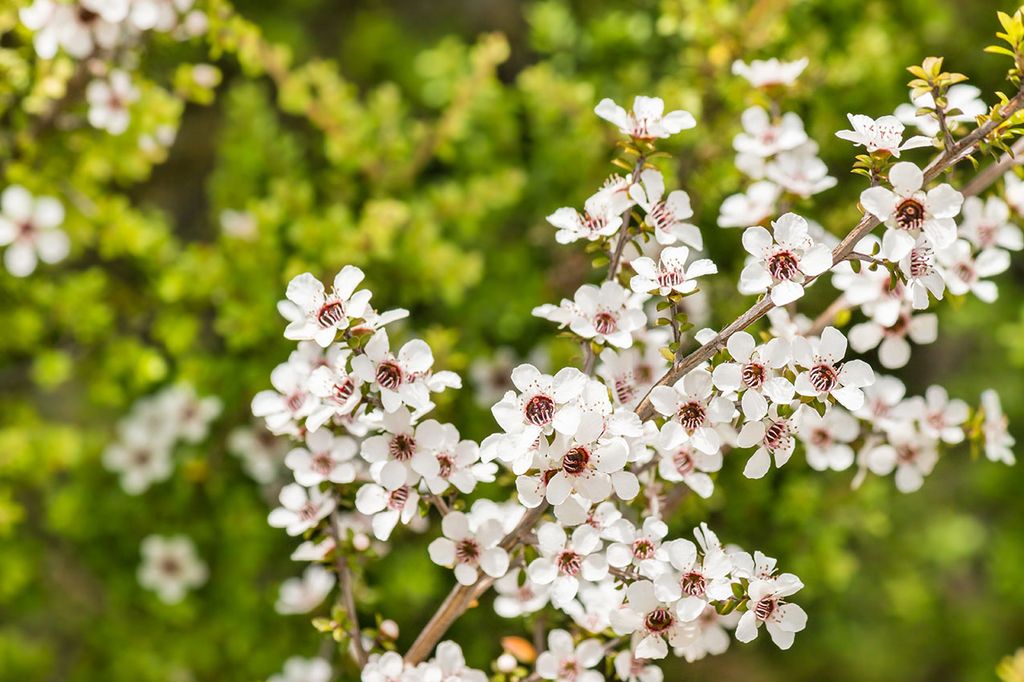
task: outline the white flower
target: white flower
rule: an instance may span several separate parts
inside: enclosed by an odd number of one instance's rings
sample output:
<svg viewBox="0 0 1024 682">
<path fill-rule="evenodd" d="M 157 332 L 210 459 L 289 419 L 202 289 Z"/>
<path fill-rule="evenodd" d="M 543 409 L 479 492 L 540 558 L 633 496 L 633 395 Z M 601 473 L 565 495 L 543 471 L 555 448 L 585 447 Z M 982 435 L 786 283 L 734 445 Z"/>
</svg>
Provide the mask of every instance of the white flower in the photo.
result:
<svg viewBox="0 0 1024 682">
<path fill-rule="evenodd" d="M 120 135 L 126 131 L 130 122 L 129 107 L 140 98 L 138 89 L 133 85 L 129 74 L 121 70 L 112 70 L 106 79 L 93 79 L 86 88 L 86 99 L 89 103 L 88 120 L 93 127 L 104 130 L 113 135 Z"/>
<path fill-rule="evenodd" d="M 889 172 L 889 180 L 893 190 L 880 186 L 871 187 L 861 192 L 860 201 L 866 211 L 885 223 L 888 228 L 883 235 L 881 256 L 892 262 L 897 262 L 909 253 L 914 246 L 919 234 L 924 234 L 935 250 L 948 248 L 956 240 L 957 232 L 954 217 L 959 214 L 964 197 L 948 184 L 943 183 L 925 192 L 922 188 L 924 181 L 923 172 L 911 162 L 901 162 L 893 165 Z"/>
<path fill-rule="evenodd" d="M 362 318 L 368 308 L 371 292 L 367 290 L 354 291 L 365 276 L 360 268 L 348 264 L 335 276 L 331 293 L 327 294 L 322 283 L 309 273 L 300 274 L 289 282 L 285 297 L 301 310 L 301 315 L 286 327 L 284 337 L 293 340 L 313 340 L 325 348 L 333 342 L 338 331 L 345 331 L 353 319 Z"/>
<path fill-rule="evenodd" d="M 642 308 L 643 295 L 631 293 L 615 281 L 606 281 L 600 287 L 590 284 L 584 284 L 577 289 L 573 300 L 564 299 L 559 306 L 545 304 L 534 308 L 531 314 L 558 323 L 560 327 L 569 326 L 573 333 L 585 339 L 591 339 L 597 343 L 606 343 L 622 348 L 629 348 L 633 342 L 633 333 L 645 327 L 648 319 Z"/>
<path fill-rule="evenodd" d="M 267 682 L 330 682 L 332 674 L 330 664 L 322 658 L 289 657 L 285 662 L 282 673 L 271 676 Z M 376 679 L 371 682 L 378 682 Z"/>
<path fill-rule="evenodd" d="M 656 665 L 649 664 L 645 659 L 636 658 L 630 650 L 624 650 L 615 655 L 614 662 L 614 668 L 619 679 L 625 682 L 663 682 L 664 676 L 662 670 Z"/>
<path fill-rule="evenodd" d="M 352 372 L 363 381 L 378 387 L 384 409 L 392 413 L 405 404 L 416 410 L 427 410 L 430 406 L 430 389 L 425 379 L 426 373 L 431 369 L 434 359 L 430 348 L 423 340 L 415 339 L 404 344 L 397 354 L 390 353 L 390 344 L 386 331 L 382 329 L 374 333 L 364 350 L 363 354 L 352 359 Z"/>
<path fill-rule="evenodd" d="M 345 417 L 353 411 L 363 397 L 361 386 L 363 382 L 355 373 L 349 371 L 345 368 L 352 352 L 338 344 L 330 346 L 327 350 L 324 364 L 315 368 L 310 375 L 307 384 L 309 392 L 319 400 L 319 404 L 314 407 L 306 419 L 306 429 L 315 431 L 335 417 Z"/>
<path fill-rule="evenodd" d="M 765 171 L 766 177 L 790 193 L 806 199 L 837 185 L 837 179 L 829 175 L 827 165 L 816 155 L 817 146 L 812 143 L 808 143 L 795 150 L 783 152 L 766 164 Z"/>
<path fill-rule="evenodd" d="M 442 425 L 432 418 L 414 426 L 410 412 L 403 407 L 395 411 L 385 413 L 382 422 L 384 433 L 369 437 L 363 442 L 361 452 L 364 459 L 371 463 L 370 472 L 373 479 L 389 490 L 395 490 L 405 485 L 415 485 L 422 476 L 437 476 L 440 472 L 440 463 L 432 451 L 443 443 L 445 436 Z"/>
<path fill-rule="evenodd" d="M 755 88 L 768 88 L 774 86 L 791 86 L 809 63 L 806 57 L 790 62 L 785 62 L 775 58 L 764 60 L 753 60 L 749 65 L 741 60 L 735 60 L 732 65 L 732 73 L 746 79 Z"/>
<path fill-rule="evenodd" d="M 635 474 L 624 469 L 629 453 L 629 447 L 622 437 L 609 437 L 598 440 L 602 430 L 600 420 L 588 414 L 581 423 L 581 427 L 574 438 L 558 435 L 547 452 L 551 468 L 555 470 L 554 476 L 547 477 L 546 498 L 552 505 L 561 506 L 574 492 L 592 503 L 601 502 L 609 497 L 613 490 L 622 499 L 631 499 L 639 493 L 639 484 Z"/>
<path fill-rule="evenodd" d="M 1009 205 L 997 196 L 991 196 L 984 200 L 973 196 L 965 199 L 963 206 L 963 220 L 960 226 L 960 235 L 966 239 L 977 249 L 982 251 L 999 248 L 1011 251 L 1018 251 L 1024 248 L 1024 237 L 1020 228 L 1010 222 Z"/>
<path fill-rule="evenodd" d="M 435 682 L 488 682 L 488 676 L 481 671 L 473 669 L 467 667 L 463 653 L 459 645 L 451 641 L 444 641 L 437 645 L 434 658 L 416 668 L 417 674 L 407 681 L 410 682 Z"/>
<path fill-rule="evenodd" d="M 959 122 L 973 122 L 978 115 L 989 113 L 987 105 L 979 98 L 981 91 L 973 85 L 960 83 L 948 88 L 945 96 L 946 104 L 946 111 L 959 110 L 960 113 L 945 116 L 947 125 L 952 131 L 956 131 Z M 934 138 L 940 133 L 940 125 L 935 117 L 927 114 L 918 116 L 917 111 L 922 108 L 935 108 L 935 102 L 931 93 L 924 93 L 912 99 L 912 103 L 905 103 L 898 106 L 894 113 L 897 118 L 905 124 L 914 126 L 927 137 Z"/>
<path fill-rule="evenodd" d="M 864 400 L 863 388 L 874 382 L 874 373 L 867 363 L 856 359 L 842 362 L 847 350 L 847 338 L 835 327 L 826 327 L 822 332 L 820 338 L 812 341 L 802 337 L 795 338 L 792 343 L 793 357 L 798 364 L 807 369 L 796 376 L 795 387 L 798 394 L 823 400 L 830 396 L 849 410 L 859 409 Z"/>
<path fill-rule="evenodd" d="M 322 566 L 314 564 L 307 567 L 301 577 L 289 578 L 280 585 L 278 597 L 274 607 L 277 613 L 284 615 L 308 613 L 320 605 L 332 590 L 336 581 L 335 575 Z"/>
<path fill-rule="evenodd" d="M 853 326 L 849 333 L 850 346 L 858 353 L 863 353 L 878 346 L 878 355 L 880 364 L 887 369 L 896 369 L 906 366 L 912 352 L 907 337 L 917 345 L 930 344 L 936 340 L 938 332 L 938 318 L 934 313 L 911 314 L 909 310 L 903 312 L 893 325 L 886 327 L 873 320 L 869 320 Z"/>
<path fill-rule="evenodd" d="M 129 494 L 136 495 L 145 491 L 154 483 L 168 480 L 173 470 L 171 442 L 155 436 L 140 425 L 125 421 L 119 428 L 120 436 L 118 441 L 108 446 L 103 454 L 103 464 L 108 470 L 119 474 L 122 489 Z"/>
<path fill-rule="evenodd" d="M 1012 449 L 1015 444 L 1015 440 L 1008 430 L 1008 421 L 1002 410 L 999 395 L 994 390 L 990 389 L 983 392 L 981 396 L 981 405 L 984 417 L 982 428 L 984 439 L 984 449 L 987 458 L 992 461 L 999 461 L 1012 465 L 1016 460 Z"/>
<path fill-rule="evenodd" d="M 245 473 L 258 483 L 267 484 L 274 480 L 284 459 L 288 444 L 286 440 L 277 437 L 261 425 L 255 425 L 251 427 L 237 427 L 228 434 L 227 447 L 232 454 L 240 458 Z"/>
<path fill-rule="evenodd" d="M 793 150 L 808 141 L 803 122 L 799 115 L 789 111 L 777 121 L 773 121 L 766 110 L 758 105 L 745 110 L 740 117 L 744 131 L 735 136 L 733 140 L 733 148 L 741 154 L 748 154 L 761 158 L 767 158 L 784 151 Z"/>
<path fill-rule="evenodd" d="M 734 194 L 726 198 L 720 206 L 720 212 L 717 223 L 720 227 L 740 227 L 761 224 L 775 213 L 777 201 L 781 192 L 780 186 L 771 181 L 759 181 L 750 185 L 744 193 Z"/>
<path fill-rule="evenodd" d="M 662 600 L 657 596 L 654 584 L 648 580 L 637 580 L 626 587 L 626 603 L 611 613 L 611 625 L 614 632 L 619 635 L 630 635 L 637 632 L 641 638 L 633 652 L 635 656 L 647 659 L 661 659 L 667 656 L 669 646 L 681 646 L 686 641 L 686 629 L 676 612 L 676 603 L 674 599 Z"/>
<path fill-rule="evenodd" d="M 290 484 L 283 487 L 279 495 L 279 500 L 282 506 L 274 509 L 268 516 L 268 524 L 276 528 L 285 528 L 289 536 L 297 536 L 314 527 L 334 510 L 336 503 L 334 497 L 316 488 L 306 489 L 296 484 Z"/>
<path fill-rule="evenodd" d="M 352 461 L 358 450 L 355 440 L 346 436 L 336 436 L 326 429 L 321 429 L 313 432 L 307 432 L 305 439 L 305 447 L 296 448 L 289 452 L 285 459 L 286 466 L 294 472 L 296 482 L 304 487 L 315 486 L 323 482 L 346 483 L 354 481 L 356 476 L 356 469 Z"/>
<path fill-rule="evenodd" d="M 1009 253 L 1001 249 L 989 249 L 979 252 L 976 257 L 972 255 L 970 244 L 964 240 L 958 240 L 948 248 L 937 252 L 938 259 L 946 275 L 945 279 L 949 291 L 956 296 L 972 293 L 985 303 L 992 303 L 998 296 L 998 288 L 995 283 L 985 279 L 1005 272 L 1010 266 Z"/>
<path fill-rule="evenodd" d="M 758 447 L 748 461 L 743 472 L 745 477 L 755 479 L 762 478 L 767 472 L 774 457 L 776 468 L 781 468 L 791 457 L 795 447 L 793 436 L 794 426 L 790 419 L 778 416 L 777 409 L 773 406 L 768 415 L 763 419 L 748 422 L 744 425 L 737 438 L 737 445 L 742 448 Z"/>
<path fill-rule="evenodd" d="M 1003 175 L 1004 183 L 1004 190 L 1006 202 L 1013 211 L 1019 215 L 1024 215 L 1024 182 L 1016 174 L 1014 170 L 1009 170 Z"/>
<path fill-rule="evenodd" d="M 730 636 L 724 626 L 734 627 L 741 614 L 733 612 L 725 616 L 719 615 L 713 606 L 708 603 L 700 616 L 687 626 L 687 639 L 682 645 L 674 649 L 674 654 L 690 662 L 702 659 L 709 655 L 719 655 L 728 650 L 731 641 Z"/>
<path fill-rule="evenodd" d="M 786 573 L 776 577 L 754 580 L 748 586 L 748 609 L 740 618 L 736 631 L 737 640 L 748 643 L 757 637 L 758 628 L 764 622 L 774 643 L 781 649 L 789 649 L 794 641 L 795 633 L 803 630 L 806 626 L 807 615 L 799 605 L 786 603 L 785 599 L 801 589 L 804 585 L 796 575 Z"/>
<path fill-rule="evenodd" d="M 512 373 L 512 381 L 519 393 L 510 390 L 492 409 L 493 416 L 505 432 L 515 436 L 514 448 L 525 450 L 540 434 L 555 431 L 564 434 L 573 434 L 579 426 L 581 411 L 576 401 L 581 394 L 588 381 L 587 376 L 575 368 L 563 368 L 554 376 L 543 374 L 533 365 L 524 364 L 515 368 Z"/>
<path fill-rule="evenodd" d="M 145 588 L 156 592 L 159 598 L 166 603 L 173 604 L 181 601 L 189 590 L 199 587 L 206 582 L 208 575 L 207 565 L 198 557 L 193 541 L 184 535 L 166 537 L 158 535 L 149 535 L 141 543 L 142 562 L 137 573 L 138 582 Z"/>
<path fill-rule="evenodd" d="M 117 46 L 122 34 L 121 22 L 126 18 L 129 6 L 128 0 L 80 0 L 76 3 L 59 3 L 52 0 L 36 0 L 31 6 L 20 10 L 19 16 L 24 25 L 35 32 L 33 41 L 36 52 L 43 59 L 52 59 L 60 47 L 77 60 L 91 55 L 96 48 L 110 50 Z"/>
<path fill-rule="evenodd" d="M 644 520 L 642 527 L 638 529 L 627 519 L 619 519 L 606 531 L 605 536 L 613 541 L 608 546 L 606 552 L 609 566 L 619 569 L 635 566 L 641 575 L 654 580 L 663 570 L 663 563 L 668 557 L 667 551 L 660 550 L 663 540 L 668 532 L 668 527 L 660 518 L 649 517 Z"/>
<path fill-rule="evenodd" d="M 21 185 L 10 185 L 0 195 L 0 246 L 6 246 L 4 253 L 4 264 L 10 274 L 19 277 L 27 276 L 34 271 L 39 260 L 51 264 L 62 260 L 69 254 L 70 244 L 66 235 L 59 227 L 65 218 L 62 204 L 53 197 L 34 197 Z"/>
<path fill-rule="evenodd" d="M 674 572 L 665 573 L 655 581 L 655 591 L 659 598 L 665 601 L 676 601 L 676 615 L 683 622 L 690 623 L 700 617 L 709 601 L 718 601 L 728 599 L 733 595 L 729 576 L 732 569 L 732 562 L 719 543 L 717 536 L 703 524 L 693 532 L 700 545 L 701 552 L 691 540 L 678 539 L 666 544 L 669 560 Z"/>
<path fill-rule="evenodd" d="M 604 188 L 587 199 L 582 213 L 571 207 L 561 207 L 546 218 L 551 225 L 558 228 L 554 238 L 561 244 L 568 244 L 581 239 L 592 241 L 615 234 L 623 224 L 622 214 L 634 204 L 626 192 L 617 191 L 613 188 Z"/>
<path fill-rule="evenodd" d="M 906 290 L 906 297 L 912 301 L 912 307 L 916 310 L 926 309 L 929 304 L 928 294 L 930 293 L 938 300 L 942 300 L 945 292 L 946 280 L 944 272 L 937 266 L 934 251 L 925 237 L 921 235 L 909 253 L 899 263 L 900 270 L 907 279 Z M 901 286 L 897 280 L 895 287 L 888 290 L 899 295 Z M 886 274 L 886 282 L 890 278 Z"/>
<path fill-rule="evenodd" d="M 854 463 L 855 455 L 850 444 L 860 435 L 860 426 L 857 420 L 842 408 L 834 407 L 822 415 L 809 406 L 803 406 L 797 411 L 795 418 L 797 434 L 803 443 L 808 464 L 817 471 L 833 470 L 840 471 L 846 470 Z"/>
<path fill-rule="evenodd" d="M 516 618 L 542 609 L 548 602 L 550 585 L 540 585 L 530 580 L 523 570 L 518 567 L 506 573 L 503 577 L 495 581 L 494 588 L 497 594 L 494 601 L 494 611 L 503 618 Z"/>
<path fill-rule="evenodd" d="M 836 133 L 837 137 L 852 142 L 857 146 L 863 146 L 868 153 L 883 152 L 898 158 L 901 151 L 923 147 L 932 146 L 932 141 L 929 137 L 921 136 L 914 136 L 903 142 L 904 124 L 895 117 L 887 115 L 874 120 L 866 115 L 847 114 L 848 118 L 854 130 L 844 130 Z"/>
<path fill-rule="evenodd" d="M 472 524 L 470 516 L 458 511 L 451 511 L 442 519 L 442 530 L 445 537 L 440 537 L 431 542 L 428 548 L 431 560 L 436 564 L 454 569 L 457 581 L 463 585 L 473 585 L 478 579 L 478 569 L 494 578 L 501 578 L 508 570 L 509 558 L 506 550 L 498 546 L 504 536 L 503 528 L 497 520 L 488 520 L 478 524 Z"/>
<path fill-rule="evenodd" d="M 731 420 L 735 408 L 731 402 L 720 396 L 712 397 L 713 386 L 711 374 L 704 369 L 697 369 L 690 372 L 679 380 L 672 386 L 656 386 L 650 393 L 651 402 L 659 413 L 672 418 L 681 424 L 689 437 L 689 442 L 698 450 L 706 454 L 713 454 L 719 451 L 721 439 L 713 425 Z"/>
<path fill-rule="evenodd" d="M 209 429 L 209 424 L 222 412 L 222 402 L 215 396 L 199 397 L 192 385 L 180 384 L 167 389 L 160 394 L 159 401 L 160 407 L 172 422 L 177 436 L 188 443 L 198 443 L 206 439 Z"/>
<path fill-rule="evenodd" d="M 591 582 L 601 580 L 607 573 L 607 562 L 600 550 L 602 544 L 599 533 L 590 525 L 581 525 L 575 528 L 570 537 L 557 523 L 550 522 L 542 524 L 537 531 L 537 545 L 540 555 L 527 566 L 527 574 L 531 581 L 540 585 L 550 585 L 550 596 L 553 604 L 560 608 L 575 597 L 579 589 L 580 579 Z"/>
<path fill-rule="evenodd" d="M 640 175 L 639 181 L 630 185 L 629 195 L 645 212 L 645 223 L 654 229 L 656 241 L 663 245 L 670 245 L 680 241 L 696 249 L 701 249 L 703 245 L 702 233 L 696 226 L 685 221 L 693 216 L 689 196 L 683 190 L 674 190 L 663 199 L 665 191 L 664 178 L 658 170 L 646 169 Z"/>
<path fill-rule="evenodd" d="M 578 626 L 589 632 L 596 633 L 603 632 L 611 627 L 610 620 L 611 615 L 620 605 L 625 595 L 625 590 L 618 587 L 614 577 L 610 575 L 598 582 L 586 582 L 581 585 L 576 599 L 559 608 L 571 617 Z"/>
<path fill-rule="evenodd" d="M 271 374 L 270 380 L 274 390 L 259 391 L 252 400 L 251 409 L 254 416 L 264 418 L 269 432 L 279 435 L 299 433 L 298 422 L 312 414 L 317 407 L 317 400 L 308 393 L 308 368 L 303 366 L 294 354 L 290 361 L 278 365 Z"/>
<path fill-rule="evenodd" d="M 602 99 L 595 108 L 595 114 L 619 127 L 621 132 L 637 139 L 649 140 L 659 138 L 666 138 L 681 131 L 695 127 L 696 121 L 690 112 L 678 110 L 665 114 L 663 99 L 656 97 L 637 96 L 634 100 L 632 111 L 628 112 L 609 98 Z"/>
<path fill-rule="evenodd" d="M 432 494 L 439 495 L 453 487 L 463 494 L 471 493 L 478 482 L 493 482 L 497 469 L 497 464 L 480 462 L 480 448 L 475 442 L 468 440 L 460 440 L 459 432 L 453 424 L 441 424 L 441 439 L 436 442 L 429 440 L 422 444 L 438 462 L 438 469 L 435 475 L 425 475 L 424 480 Z"/>
<path fill-rule="evenodd" d="M 651 443 L 659 455 L 658 470 L 660 477 L 669 482 L 682 482 L 704 499 L 710 497 L 714 489 L 714 483 L 708 474 L 721 470 L 723 458 L 721 452 L 707 454 L 698 450 L 688 443 L 689 437 L 685 430 L 677 421 L 667 421 Z"/>
<path fill-rule="evenodd" d="M 741 331 L 730 336 L 726 345 L 733 361 L 719 364 L 713 371 L 713 381 L 715 386 L 724 392 L 742 393 L 741 408 L 747 421 L 761 419 L 768 413 L 769 399 L 775 404 L 788 404 L 793 400 L 794 390 L 792 383 L 784 377 L 777 375 L 776 371 L 786 367 L 791 360 L 789 343 L 783 339 L 776 338 L 759 347 L 749 333 Z"/>
<path fill-rule="evenodd" d="M 632 260 L 630 265 L 636 273 L 630 280 L 630 288 L 637 293 L 648 293 L 656 291 L 662 296 L 667 296 L 671 293 L 689 294 L 697 288 L 697 277 L 718 273 L 717 266 L 709 259 L 698 259 L 687 267 L 686 262 L 689 256 L 689 249 L 684 246 L 664 248 L 661 252 L 657 262 L 648 257 L 639 257 Z"/>
<path fill-rule="evenodd" d="M 772 223 L 774 235 L 761 226 L 748 227 L 744 232 L 742 240 L 744 248 L 753 258 L 744 268 L 740 277 L 740 292 L 746 294 L 760 293 L 770 289 L 772 302 L 777 306 L 783 306 L 802 297 L 804 292 L 803 284 L 807 279 L 816 277 L 832 267 L 832 254 L 826 245 L 814 242 L 808 233 L 808 226 L 805 219 L 793 213 L 787 213 Z"/>
<path fill-rule="evenodd" d="M 968 405 L 960 399 L 950 399 L 946 389 L 936 384 L 928 387 L 923 398 L 912 399 L 917 407 L 921 431 L 926 437 L 939 440 L 945 443 L 954 444 L 962 442 L 964 438 L 964 432 L 962 426 L 967 420 L 970 413 Z"/>
<path fill-rule="evenodd" d="M 555 629 L 548 634 L 548 649 L 539 656 L 536 663 L 536 672 L 542 679 L 560 682 L 603 682 L 605 678 L 602 673 L 592 670 L 604 657 L 604 647 L 598 639 L 587 639 L 574 646 L 572 636 L 565 630 Z"/>
<path fill-rule="evenodd" d="M 930 474 L 938 460 L 938 454 L 935 441 L 911 429 L 902 429 L 889 432 L 889 442 L 865 449 L 862 456 L 868 469 L 877 475 L 888 475 L 895 469 L 895 485 L 900 492 L 909 493 L 920 489 L 926 476 Z"/>
<path fill-rule="evenodd" d="M 404 524 L 408 524 L 416 514 L 419 496 L 416 490 L 406 486 L 390 491 L 376 484 L 366 484 L 361 486 L 356 496 L 356 508 L 362 514 L 373 517 L 371 523 L 375 538 L 386 542 L 395 527 L 400 521 Z"/>
<path fill-rule="evenodd" d="M 854 415 L 871 425 L 875 430 L 887 433 L 912 428 L 912 423 L 917 417 L 917 408 L 913 401 L 905 401 L 906 387 L 900 379 L 892 376 L 879 375 L 873 384 L 864 389 L 865 399 L 864 404 L 858 409 L 854 411 Z"/>
</svg>

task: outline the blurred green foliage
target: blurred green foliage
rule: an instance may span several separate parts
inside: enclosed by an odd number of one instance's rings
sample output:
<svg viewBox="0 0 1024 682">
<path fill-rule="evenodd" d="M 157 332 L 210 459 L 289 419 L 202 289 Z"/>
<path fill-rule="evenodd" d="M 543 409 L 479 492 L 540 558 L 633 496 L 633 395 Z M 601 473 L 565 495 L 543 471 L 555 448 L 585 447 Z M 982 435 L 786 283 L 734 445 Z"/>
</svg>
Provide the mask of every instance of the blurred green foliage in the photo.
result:
<svg viewBox="0 0 1024 682">
<path fill-rule="evenodd" d="M 5 181 L 63 197 L 73 255 L 23 280 L 0 276 L 0 680 L 256 680 L 275 672 L 287 655 L 316 653 L 319 642 L 306 617 L 274 614 L 277 584 L 300 569 L 287 558 L 294 544 L 264 522 L 272 494 L 247 478 L 224 444 L 230 428 L 249 422 L 248 401 L 290 349 L 274 306 L 290 277 L 307 269 L 324 278 L 348 262 L 365 268 L 377 305 L 410 307 L 412 326 L 434 346 L 438 367 L 465 372 L 471 359 L 504 344 L 524 353 L 554 336 L 529 310 L 570 292 L 591 273 L 581 250 L 555 246 L 544 216 L 559 206 L 580 204 L 608 172 L 615 132 L 590 113 L 599 98 L 652 94 L 696 114 L 699 128 L 678 137 L 665 173 L 690 192 L 709 251 L 726 273 L 739 269 L 738 233 L 714 228 L 718 205 L 741 186 L 730 146 L 742 109 L 754 101 L 746 84 L 728 73 L 733 58 L 809 56 L 811 65 L 790 97 L 840 184 L 805 212 L 839 235 L 854 222 L 861 182 L 847 175 L 852 149 L 832 136 L 850 111 L 879 116 L 906 99 L 906 66 L 934 53 L 992 95 L 1006 70 L 1001 58 L 980 52 L 996 29 L 994 10 L 1014 7 L 988 0 L 690 0 L 479 2 L 464 0 L 239 2 L 236 14 L 221 0 L 209 0 L 211 35 L 203 44 L 153 40 L 143 53 L 141 94 L 128 135 L 113 137 L 80 124 L 83 110 L 71 61 L 37 62 L 10 0 L 0 1 L 0 154 Z M 708 518 L 723 538 L 769 552 L 808 584 L 800 596 L 811 622 L 790 652 L 778 652 L 766 640 L 668 673 L 667 680 L 989 680 L 999 660 L 1024 642 L 1024 502 L 1021 473 L 953 454 L 915 495 L 901 496 L 883 479 L 851 493 L 847 474 L 816 474 L 798 462 L 753 482 L 728 465 L 713 499 L 684 505 L 677 529 Z M 903 376 L 913 392 L 937 381 L 971 402 L 985 386 L 998 388 L 1012 420 L 1023 420 L 1024 268 L 1016 262 L 995 305 L 953 300 L 943 306 L 940 342 L 918 350 Z M 99 457 L 131 402 L 178 378 L 222 399 L 226 408 L 206 443 L 178 449 L 175 476 L 136 499 L 123 493 Z M 430 564 L 420 536 L 404 536 L 387 560 L 365 572 L 364 611 L 398 619 L 407 645 L 448 588 L 451 574 Z M 191 535 L 212 572 L 209 583 L 178 606 L 165 606 L 135 582 L 139 543 L 146 534 L 181 532 Z M 497 620 L 484 601 L 451 630 L 477 666 L 498 654 L 497 635 L 518 633 L 522 624 Z M 471 389 L 445 395 L 439 412 L 472 438 L 487 435 L 492 419 L 472 400 Z M 727 321 L 744 306 L 727 275 L 711 285 L 713 322 Z M 225 209 L 249 211 L 258 225 L 251 240 L 221 233 L 218 217 Z M 181 125 L 168 157 L 139 147 L 139 132 Z M 196 84 L 190 64 L 215 62 L 222 82 L 213 90 Z M 557 362 L 570 362 L 574 350 L 555 343 L 549 348 Z M 823 305 L 827 292 L 815 291 L 806 308 Z"/>
</svg>

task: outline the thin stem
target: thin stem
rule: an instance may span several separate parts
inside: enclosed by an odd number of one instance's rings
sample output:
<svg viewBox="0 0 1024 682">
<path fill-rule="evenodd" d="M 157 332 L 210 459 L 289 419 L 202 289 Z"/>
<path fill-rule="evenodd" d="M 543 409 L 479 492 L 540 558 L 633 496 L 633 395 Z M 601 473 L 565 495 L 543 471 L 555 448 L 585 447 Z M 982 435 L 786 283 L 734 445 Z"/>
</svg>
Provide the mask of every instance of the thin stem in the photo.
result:
<svg viewBox="0 0 1024 682">
<path fill-rule="evenodd" d="M 341 551 L 341 531 L 337 515 L 332 515 L 331 532 L 335 542 L 335 565 L 338 576 L 340 589 L 339 600 L 347 615 L 346 622 L 351 643 L 351 652 L 361 670 L 366 665 L 368 658 L 363 645 L 354 595 L 352 574 L 346 558 Z"/>
</svg>

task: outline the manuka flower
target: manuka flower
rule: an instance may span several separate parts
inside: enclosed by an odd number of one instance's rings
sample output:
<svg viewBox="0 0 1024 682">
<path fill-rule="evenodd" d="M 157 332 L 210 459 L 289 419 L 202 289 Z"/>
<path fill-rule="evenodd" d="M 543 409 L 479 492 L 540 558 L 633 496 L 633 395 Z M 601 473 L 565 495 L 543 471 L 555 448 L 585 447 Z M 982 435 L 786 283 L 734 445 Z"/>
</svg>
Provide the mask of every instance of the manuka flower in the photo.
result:
<svg viewBox="0 0 1024 682">
<path fill-rule="evenodd" d="M 820 275 L 832 266 L 832 254 L 826 245 L 816 242 L 808 235 L 808 225 L 805 219 L 793 213 L 787 213 L 772 223 L 774 234 L 759 226 L 748 227 L 743 234 L 743 246 L 752 257 L 741 273 L 739 289 L 742 294 L 753 294 L 770 290 L 771 301 L 777 306 L 782 306 L 803 297 L 805 280 Z"/>
<path fill-rule="evenodd" d="M 600 117 L 618 126 L 621 132 L 636 139 L 649 140 L 659 138 L 666 138 L 681 131 L 695 127 L 696 122 L 693 116 L 688 112 L 681 110 L 664 113 L 664 103 L 661 98 L 655 97 L 637 96 L 634 100 L 632 111 L 628 112 L 609 98 L 605 98 L 595 107 L 595 113 Z"/>
</svg>

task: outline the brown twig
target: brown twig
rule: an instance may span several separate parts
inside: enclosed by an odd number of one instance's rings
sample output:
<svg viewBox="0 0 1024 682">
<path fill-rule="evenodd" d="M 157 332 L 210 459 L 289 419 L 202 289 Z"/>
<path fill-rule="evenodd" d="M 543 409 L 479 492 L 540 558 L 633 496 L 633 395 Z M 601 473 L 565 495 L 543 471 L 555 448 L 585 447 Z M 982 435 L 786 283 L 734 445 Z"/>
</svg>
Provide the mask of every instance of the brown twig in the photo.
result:
<svg viewBox="0 0 1024 682">
<path fill-rule="evenodd" d="M 337 571 L 340 591 L 339 596 L 340 605 L 346 612 L 346 622 L 351 643 L 351 652 L 361 670 L 366 665 L 368 658 L 363 645 L 354 596 L 352 574 L 346 558 L 341 550 L 341 531 L 337 514 L 333 514 L 331 524 L 331 533 L 335 542 L 335 567 Z"/>
</svg>

